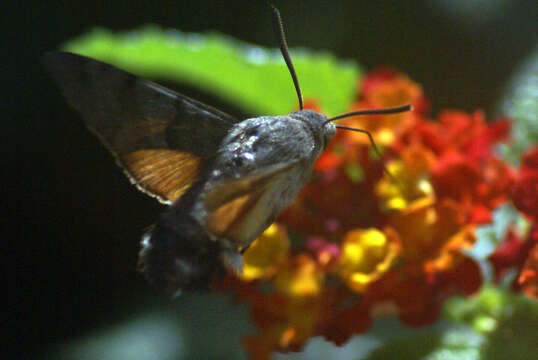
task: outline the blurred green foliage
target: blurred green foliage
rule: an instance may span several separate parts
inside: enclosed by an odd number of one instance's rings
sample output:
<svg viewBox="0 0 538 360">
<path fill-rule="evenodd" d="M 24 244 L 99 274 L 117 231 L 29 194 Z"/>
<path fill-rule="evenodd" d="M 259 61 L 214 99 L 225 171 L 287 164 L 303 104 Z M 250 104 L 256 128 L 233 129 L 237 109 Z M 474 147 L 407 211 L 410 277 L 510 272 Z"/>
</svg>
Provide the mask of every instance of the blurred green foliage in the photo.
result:
<svg viewBox="0 0 538 360">
<path fill-rule="evenodd" d="M 537 336 L 538 326 L 538 303 L 520 294 L 486 284 L 477 296 L 469 298 L 457 297 L 450 299 L 445 306 L 445 317 L 456 322 L 469 325 L 475 332 L 485 336 L 486 342 L 481 346 L 480 359 L 535 359 L 538 354 Z"/>
<path fill-rule="evenodd" d="M 388 342 L 383 346 L 373 351 L 366 359 L 371 360 L 394 359 L 447 360 L 475 360 L 482 359 L 480 356 L 480 348 L 484 342 L 484 337 L 465 328 L 456 327 L 445 331 L 435 331 L 431 333 L 422 332 L 417 335 L 411 335 L 401 339 L 392 342 Z"/>
<path fill-rule="evenodd" d="M 522 154 L 533 146 L 538 146 L 538 48 L 536 48 L 532 54 L 522 62 L 509 81 L 498 107 L 498 112 L 503 115 L 508 116 L 512 119 L 511 136 L 511 142 L 500 146 L 500 151 L 503 158 L 514 165 L 519 165 Z"/>
<path fill-rule="evenodd" d="M 538 303 L 522 295 L 491 285 L 485 285 L 478 294 L 472 297 L 454 297 L 445 303 L 442 320 L 429 328 L 420 328 L 413 331 L 394 321 L 389 329 L 382 333 L 378 331 L 370 334 L 376 335 L 381 344 L 367 355 L 358 358 L 371 360 L 384 359 L 455 360 L 516 359 L 535 359 L 538 353 L 536 342 L 536 332 L 538 328 Z"/>
<path fill-rule="evenodd" d="M 192 85 L 209 93 L 217 95 L 248 112 L 263 115 L 279 115 L 286 114 L 298 108 L 297 97 L 288 71 L 279 50 L 269 49 L 246 44 L 217 33 L 204 34 L 185 34 L 175 30 L 163 30 L 155 26 L 147 26 L 138 30 L 122 33 L 115 33 L 98 28 L 63 45 L 64 50 L 91 57 L 106 62 L 143 77 L 176 81 Z M 338 60 L 332 55 L 328 53 L 313 52 L 302 49 L 290 49 L 291 54 L 305 100 L 314 99 L 328 116 L 335 115 L 345 112 L 356 95 L 361 72 L 355 63 Z"/>
</svg>

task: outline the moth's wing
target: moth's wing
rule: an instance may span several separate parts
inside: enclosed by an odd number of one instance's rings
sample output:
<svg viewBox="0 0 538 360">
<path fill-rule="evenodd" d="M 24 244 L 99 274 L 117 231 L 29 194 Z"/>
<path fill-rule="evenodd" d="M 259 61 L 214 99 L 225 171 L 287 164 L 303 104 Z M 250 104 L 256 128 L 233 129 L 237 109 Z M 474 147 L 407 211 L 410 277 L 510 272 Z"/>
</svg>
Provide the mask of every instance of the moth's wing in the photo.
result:
<svg viewBox="0 0 538 360">
<path fill-rule="evenodd" d="M 133 183 L 141 190 L 165 203 L 173 202 L 196 180 L 201 168 L 215 153 L 219 144 L 228 131 L 238 120 L 228 114 L 172 91 L 155 83 L 141 78 L 99 61 L 67 52 L 53 52 L 45 54 L 45 64 L 54 80 L 58 83 L 66 99 L 82 116 L 86 125 L 114 155 Z"/>
<path fill-rule="evenodd" d="M 213 186 L 205 195 L 205 208 L 208 214 L 206 219 L 207 229 L 212 233 L 218 236 L 224 237 L 233 243 L 241 245 L 242 241 L 239 237 L 245 233 L 245 227 L 249 226 L 246 216 L 255 216 L 258 211 L 266 211 L 267 206 L 258 206 L 260 200 L 265 193 L 268 186 L 272 186 L 277 183 L 280 177 L 285 175 L 296 163 L 296 161 L 289 162 L 266 166 L 261 169 L 237 178 L 223 180 Z M 268 226 L 278 214 L 274 213 L 267 217 L 269 223 L 264 225 Z M 266 217 L 260 214 L 261 219 Z"/>
</svg>

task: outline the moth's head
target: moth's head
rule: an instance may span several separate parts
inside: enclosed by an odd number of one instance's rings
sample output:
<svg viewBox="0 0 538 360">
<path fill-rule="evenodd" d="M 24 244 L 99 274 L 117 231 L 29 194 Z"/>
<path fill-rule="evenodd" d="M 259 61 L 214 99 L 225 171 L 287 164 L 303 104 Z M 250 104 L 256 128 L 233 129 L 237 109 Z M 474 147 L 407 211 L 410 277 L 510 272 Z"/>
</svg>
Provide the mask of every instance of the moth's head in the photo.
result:
<svg viewBox="0 0 538 360">
<path fill-rule="evenodd" d="M 312 110 L 299 110 L 290 114 L 290 116 L 306 123 L 309 127 L 314 135 L 315 139 L 321 146 L 324 150 L 336 132 L 336 128 L 334 124 L 328 120 L 328 118 L 324 115 L 316 112 Z"/>
<path fill-rule="evenodd" d="M 273 24 L 275 33 L 278 37 L 281 51 L 293 81 L 294 86 L 297 94 L 300 110 L 290 114 L 290 116 L 303 120 L 310 124 L 317 143 L 321 144 L 323 150 L 326 147 L 331 139 L 335 134 L 337 128 L 360 132 L 367 134 L 375 150 L 380 155 L 370 133 L 366 130 L 340 125 L 333 125 L 333 121 L 353 116 L 370 114 L 371 115 L 390 114 L 413 110 L 410 104 L 393 108 L 360 110 L 347 113 L 333 117 L 329 119 L 324 115 L 315 112 L 311 110 L 304 110 L 303 98 L 296 73 L 288 50 L 281 18 L 278 10 L 272 5 L 270 5 L 273 12 Z"/>
</svg>

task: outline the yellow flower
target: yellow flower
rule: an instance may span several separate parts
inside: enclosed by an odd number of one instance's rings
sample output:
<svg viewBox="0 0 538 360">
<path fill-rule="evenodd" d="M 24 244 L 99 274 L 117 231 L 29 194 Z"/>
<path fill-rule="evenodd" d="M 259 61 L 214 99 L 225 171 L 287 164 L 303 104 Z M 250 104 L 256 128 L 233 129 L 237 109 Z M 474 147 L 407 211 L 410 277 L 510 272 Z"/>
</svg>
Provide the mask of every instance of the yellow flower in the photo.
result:
<svg viewBox="0 0 538 360">
<path fill-rule="evenodd" d="M 338 273 L 346 282 L 351 289 L 357 292 L 363 292 L 371 282 L 376 280 L 384 273 L 388 270 L 393 263 L 399 251 L 394 236 L 392 232 L 384 233 L 376 229 L 371 228 L 364 230 L 354 230 L 347 233 L 344 238 L 342 245 L 342 251 L 339 262 Z"/>
<path fill-rule="evenodd" d="M 283 266 L 279 270 L 274 281 L 275 287 L 279 292 L 293 298 L 314 297 L 321 293 L 324 277 L 324 273 L 315 261 L 308 255 L 303 254 L 291 259 Z"/>
<path fill-rule="evenodd" d="M 278 266 L 285 261 L 288 256 L 290 244 L 285 228 L 277 224 L 273 224 L 266 229 L 262 235 L 255 240 L 243 255 L 243 261 L 244 263 L 242 273 L 238 276 L 243 280 L 248 281 L 268 277 L 274 275 Z"/>
<path fill-rule="evenodd" d="M 428 178 L 428 173 L 430 168 L 435 160 L 435 156 L 428 150 L 419 145 L 412 145 L 402 152 L 402 160 L 395 160 L 387 164 L 387 169 L 392 176 L 385 175 L 378 183 L 375 189 L 376 195 L 382 199 L 383 207 L 387 210 L 404 210 L 411 206 L 415 202 L 421 202 L 426 200 L 433 201 L 434 197 L 434 190 Z"/>
</svg>

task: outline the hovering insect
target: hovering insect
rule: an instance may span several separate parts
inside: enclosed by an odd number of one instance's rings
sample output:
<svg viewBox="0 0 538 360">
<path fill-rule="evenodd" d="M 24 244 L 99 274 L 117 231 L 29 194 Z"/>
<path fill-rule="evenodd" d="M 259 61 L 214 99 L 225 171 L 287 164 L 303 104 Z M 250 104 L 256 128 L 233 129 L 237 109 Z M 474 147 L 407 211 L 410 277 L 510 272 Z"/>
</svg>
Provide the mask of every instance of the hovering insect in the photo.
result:
<svg viewBox="0 0 538 360">
<path fill-rule="evenodd" d="M 273 23 L 284 59 L 290 72 L 299 100 L 300 110 L 284 116 L 261 116 L 241 121 L 221 111 L 99 61 L 67 52 L 52 52 L 45 55 L 46 66 L 68 101 L 82 116 L 86 125 L 113 155 L 131 181 L 138 189 L 170 206 L 142 238 L 139 265 L 140 270 L 152 284 L 170 294 L 177 294 L 184 290 L 207 288 L 212 279 L 229 268 L 239 272 L 242 267 L 242 254 L 257 237 L 269 226 L 309 180 L 314 162 L 326 147 L 338 128 L 349 129 L 366 133 L 372 139 L 368 131 L 334 125 L 332 121 L 354 115 L 395 113 L 411 110 L 409 105 L 394 108 L 351 112 L 329 119 L 325 115 L 304 109 L 300 88 L 288 50 L 279 11 L 272 6 Z"/>
</svg>

